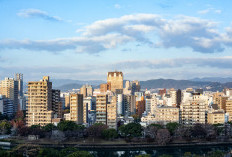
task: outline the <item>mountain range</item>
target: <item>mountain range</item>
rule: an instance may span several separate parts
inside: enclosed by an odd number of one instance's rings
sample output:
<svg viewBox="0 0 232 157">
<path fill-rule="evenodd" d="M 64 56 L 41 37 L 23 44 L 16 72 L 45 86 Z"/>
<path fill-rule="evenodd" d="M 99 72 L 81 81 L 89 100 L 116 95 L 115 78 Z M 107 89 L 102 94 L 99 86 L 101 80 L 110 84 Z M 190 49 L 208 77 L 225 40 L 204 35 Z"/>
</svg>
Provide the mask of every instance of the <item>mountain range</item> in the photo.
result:
<svg viewBox="0 0 232 157">
<path fill-rule="evenodd" d="M 201 88 L 205 89 L 209 87 L 211 91 L 220 91 L 224 89 L 225 87 L 230 88 L 232 88 L 232 78 L 209 77 L 208 77 L 204 78 L 196 78 L 189 80 L 184 80 L 164 79 L 155 79 L 144 81 L 140 81 L 141 89 L 148 89 L 165 88 L 170 89 L 168 88 L 183 89 L 190 87 L 193 88 Z M 82 85 L 87 84 L 91 85 L 95 88 L 99 88 L 100 83 L 105 83 L 105 81 L 99 80 L 95 80 L 83 81 L 79 80 L 63 79 L 54 79 L 50 81 L 54 82 L 53 83 L 53 88 L 55 89 L 59 89 L 62 91 L 66 91 L 74 89 L 81 88 Z"/>
</svg>

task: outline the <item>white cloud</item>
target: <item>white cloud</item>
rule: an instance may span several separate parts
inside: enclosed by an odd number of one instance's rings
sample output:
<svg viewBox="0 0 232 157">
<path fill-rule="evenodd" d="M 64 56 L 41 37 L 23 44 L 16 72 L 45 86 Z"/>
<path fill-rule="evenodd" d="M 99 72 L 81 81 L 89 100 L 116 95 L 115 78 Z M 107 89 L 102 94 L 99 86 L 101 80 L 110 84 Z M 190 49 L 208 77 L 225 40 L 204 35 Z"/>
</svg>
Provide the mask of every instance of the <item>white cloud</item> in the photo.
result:
<svg viewBox="0 0 232 157">
<path fill-rule="evenodd" d="M 210 12 L 210 9 L 205 9 L 207 10 L 202 10 L 198 11 L 198 14 L 206 14 Z"/>
<path fill-rule="evenodd" d="M 115 4 L 114 7 L 117 9 L 121 9 L 121 6 L 119 4 Z"/>
<path fill-rule="evenodd" d="M 209 8 L 207 9 L 198 11 L 197 13 L 200 14 L 206 14 L 212 12 L 217 14 L 221 14 L 222 11 L 218 9 L 213 8 Z"/>
<path fill-rule="evenodd" d="M 21 10 L 17 15 L 21 17 L 28 18 L 34 18 L 32 17 L 40 18 L 51 21 L 62 21 L 64 20 L 59 17 L 55 16 L 52 16 L 47 13 L 47 12 L 36 9 L 24 9 L 26 10 Z"/>
<path fill-rule="evenodd" d="M 171 47 L 180 48 L 190 48 L 194 51 L 205 53 L 211 53 L 222 52 L 226 46 L 232 47 L 232 35 L 230 27 L 226 28 L 224 33 L 218 33 L 217 23 L 213 21 L 195 17 L 183 16 L 177 16 L 171 19 L 165 18 L 159 15 L 151 14 L 134 14 L 132 15 L 127 15 L 117 18 L 113 18 L 97 21 L 78 30 L 77 31 L 81 34 L 76 37 L 72 37 L 49 40 L 33 41 L 35 40 L 4 40 L 0 41 L 0 49 L 8 48 L 9 49 L 20 49 L 41 50 L 54 52 L 59 51 L 63 51 L 69 49 L 76 50 L 76 52 L 97 53 L 109 49 L 115 48 L 123 44 L 136 41 L 138 45 L 145 44 L 152 47 L 173 48 Z"/>
</svg>

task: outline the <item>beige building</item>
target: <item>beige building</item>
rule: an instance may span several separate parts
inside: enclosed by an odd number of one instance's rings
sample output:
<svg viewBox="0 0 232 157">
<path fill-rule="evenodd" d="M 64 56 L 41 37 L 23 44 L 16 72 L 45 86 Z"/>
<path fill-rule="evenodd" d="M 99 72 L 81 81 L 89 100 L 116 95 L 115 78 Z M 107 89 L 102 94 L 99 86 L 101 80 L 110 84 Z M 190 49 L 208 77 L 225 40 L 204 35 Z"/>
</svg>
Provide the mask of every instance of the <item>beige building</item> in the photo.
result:
<svg viewBox="0 0 232 157">
<path fill-rule="evenodd" d="M 226 101 L 225 112 L 229 114 L 229 121 L 232 121 L 232 98 L 230 98 Z"/>
<path fill-rule="evenodd" d="M 205 96 L 199 94 L 193 93 L 193 96 L 188 100 L 184 102 L 182 102 L 181 107 L 181 119 L 183 124 L 190 124 L 201 123 L 205 124 L 207 120 L 206 117 L 206 112 L 208 108 L 208 98 Z"/>
<path fill-rule="evenodd" d="M 207 119 L 207 123 L 212 124 L 224 124 L 225 122 L 225 114 L 223 110 L 217 110 L 219 111 L 214 111 L 208 112 Z"/>
<path fill-rule="evenodd" d="M 68 107 L 66 108 L 70 107 L 70 95 L 68 94 L 69 95 L 65 95 L 65 107 Z"/>
<path fill-rule="evenodd" d="M 76 94 L 70 94 L 70 120 L 73 121 L 74 121 L 78 124 L 82 124 L 83 122 L 83 96 L 82 94 L 78 94 L 74 93 Z"/>
<path fill-rule="evenodd" d="M 123 74 L 124 73 L 120 72 L 114 71 L 116 72 L 108 72 L 107 77 L 107 84 L 110 84 L 110 90 L 114 92 L 116 92 L 116 89 L 120 89 L 123 90 Z"/>
<path fill-rule="evenodd" d="M 160 106 L 162 107 L 157 107 L 155 111 L 155 118 L 157 122 L 166 124 L 167 123 L 171 122 L 175 122 L 179 123 L 180 118 L 179 115 L 179 108 L 175 107 L 167 106 Z"/>
<path fill-rule="evenodd" d="M 69 121 L 71 120 L 70 115 L 70 113 L 66 113 L 65 115 L 64 113 L 64 120 Z"/>
<path fill-rule="evenodd" d="M 141 122 L 143 122 L 147 124 L 148 125 L 153 124 L 151 123 L 156 123 L 156 118 L 153 114 L 149 113 L 148 115 L 141 118 Z"/>
<path fill-rule="evenodd" d="M 18 90 L 18 81 L 16 81 L 12 78 L 6 78 L 0 82 L 0 95 L 4 95 L 7 98 L 13 101 L 13 112 L 17 112 L 18 106 L 19 104 L 18 93 L 19 95 Z"/>
<path fill-rule="evenodd" d="M 111 99 L 110 103 L 107 104 L 107 125 L 110 129 L 111 128 L 117 129 L 117 98 L 116 96 L 112 96 Z"/>
<path fill-rule="evenodd" d="M 173 88 L 172 87 L 169 91 L 170 96 L 171 100 L 171 104 L 172 106 L 176 106 L 177 102 L 177 91 Z"/>
<path fill-rule="evenodd" d="M 98 96 L 97 94 L 96 103 L 96 123 L 102 123 L 107 125 L 107 107 L 108 99 L 107 95 L 103 94 L 99 94 Z"/>
<path fill-rule="evenodd" d="M 42 80 L 33 82 L 28 82 L 28 100 L 27 104 L 26 121 L 27 126 L 35 125 L 39 125 L 43 126 L 48 124 L 52 122 L 52 84 L 49 80 L 49 76 L 44 76 Z"/>
<path fill-rule="evenodd" d="M 83 85 L 80 89 L 80 94 L 84 94 L 83 95 L 84 98 L 90 96 L 94 95 L 93 94 L 93 89 L 91 85 Z"/>
</svg>

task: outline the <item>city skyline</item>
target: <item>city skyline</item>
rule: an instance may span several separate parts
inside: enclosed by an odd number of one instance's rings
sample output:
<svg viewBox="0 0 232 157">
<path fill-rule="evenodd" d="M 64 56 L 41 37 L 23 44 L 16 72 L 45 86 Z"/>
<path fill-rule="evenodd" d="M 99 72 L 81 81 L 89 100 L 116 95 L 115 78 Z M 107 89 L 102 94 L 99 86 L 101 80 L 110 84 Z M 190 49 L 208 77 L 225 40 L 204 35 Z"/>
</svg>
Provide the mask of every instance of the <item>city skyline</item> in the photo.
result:
<svg viewBox="0 0 232 157">
<path fill-rule="evenodd" d="M 184 0 L 164 1 L 133 1 L 135 2 L 121 0 L 115 1 L 97 1 L 99 2 L 87 1 L 83 2 L 71 1 L 67 3 L 60 1 L 30 1 L 26 0 L 18 1 L 12 1 L 0 0 L 0 15 L 1 21 L 0 38 L 0 78 L 11 76 L 18 72 L 23 73 L 26 81 L 31 80 L 38 80 L 43 76 L 48 75 L 52 78 L 62 79 L 87 80 L 105 80 L 105 76 L 107 72 L 116 70 L 124 72 L 125 79 L 134 80 L 144 80 L 160 78 L 189 79 L 196 77 L 232 77 L 232 73 L 230 69 L 232 66 L 232 56 L 230 52 L 232 43 L 232 31 L 230 9 L 232 2 L 228 0 L 221 2 L 216 0 L 210 1 L 188 1 Z"/>
</svg>

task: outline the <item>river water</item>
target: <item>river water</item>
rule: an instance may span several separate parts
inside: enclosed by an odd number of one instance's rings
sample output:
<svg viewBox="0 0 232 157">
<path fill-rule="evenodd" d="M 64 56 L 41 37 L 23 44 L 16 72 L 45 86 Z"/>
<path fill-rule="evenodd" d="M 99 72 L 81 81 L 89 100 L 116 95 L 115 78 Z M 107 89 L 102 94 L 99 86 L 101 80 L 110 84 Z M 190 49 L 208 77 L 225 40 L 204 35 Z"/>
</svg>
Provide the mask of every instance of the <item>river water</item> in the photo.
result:
<svg viewBox="0 0 232 157">
<path fill-rule="evenodd" d="M 96 157 L 133 157 L 137 155 L 144 154 L 149 154 L 153 157 L 158 157 L 165 154 L 167 155 L 171 155 L 174 157 L 179 157 L 183 156 L 185 152 L 191 152 L 191 154 L 202 155 L 207 156 L 208 153 L 214 151 L 219 150 L 224 152 L 226 157 L 230 157 L 231 155 L 232 149 L 232 145 L 230 145 L 226 144 L 228 145 L 212 146 L 185 146 L 177 147 L 179 146 L 174 147 L 154 148 L 148 148 L 134 149 L 136 148 L 130 149 L 125 148 L 123 149 L 82 149 L 88 151 Z"/>
</svg>

